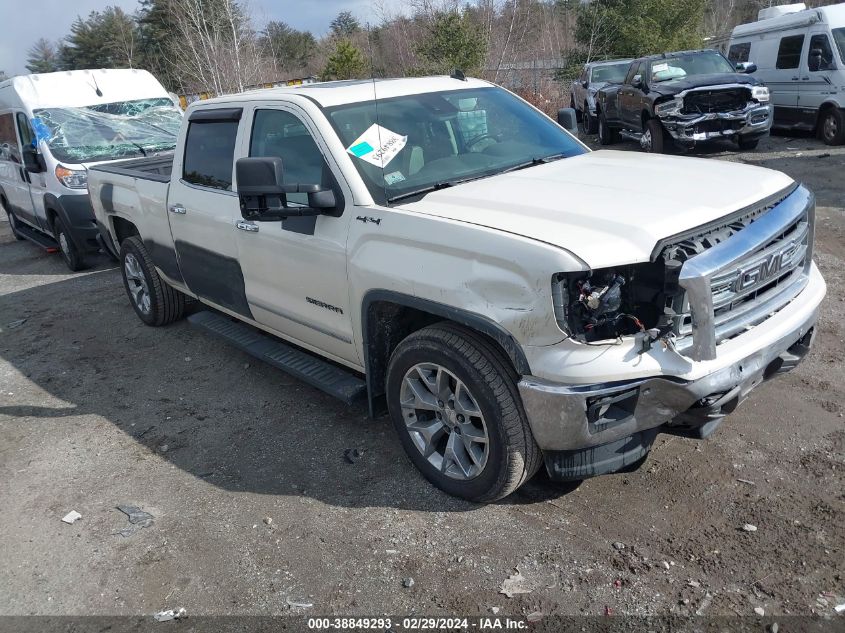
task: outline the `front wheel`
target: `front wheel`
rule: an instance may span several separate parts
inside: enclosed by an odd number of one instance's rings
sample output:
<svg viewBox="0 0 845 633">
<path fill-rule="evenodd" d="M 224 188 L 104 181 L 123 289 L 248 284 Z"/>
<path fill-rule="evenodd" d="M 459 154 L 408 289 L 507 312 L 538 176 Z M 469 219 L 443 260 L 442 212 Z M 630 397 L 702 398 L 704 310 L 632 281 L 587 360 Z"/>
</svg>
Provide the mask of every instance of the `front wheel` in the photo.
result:
<svg viewBox="0 0 845 633">
<path fill-rule="evenodd" d="M 649 119 L 643 132 L 640 142 L 641 148 L 645 151 L 651 153 L 663 153 L 665 150 L 665 134 L 661 123 L 656 119 Z"/>
<path fill-rule="evenodd" d="M 85 268 L 85 261 L 84 257 L 71 238 L 69 229 L 60 216 L 56 216 L 54 223 L 54 234 L 55 238 L 58 243 L 61 254 L 65 263 L 70 270 L 75 272 Z"/>
<path fill-rule="evenodd" d="M 399 344 L 391 356 L 387 378 L 387 396 L 389 412 L 402 444 L 410 459 L 429 481 L 449 494 L 478 502 L 491 502 L 509 495 L 535 474 L 541 463 L 541 454 L 528 425 L 516 385 L 517 377 L 503 356 L 492 344 L 473 332 L 452 324 L 439 324 L 424 328 L 410 335 Z"/>
<path fill-rule="evenodd" d="M 141 239 L 136 236 L 125 239 L 122 243 L 120 255 L 122 274 L 125 288 L 131 304 L 139 318 L 146 324 L 152 326 L 160 326 L 168 324 L 181 318 L 185 310 L 185 295 L 168 285 L 159 275 Z"/>
<path fill-rule="evenodd" d="M 590 114 L 589 105 L 585 102 L 584 105 L 584 113 L 582 117 L 583 125 L 586 134 L 594 134 L 597 132 L 598 122 L 597 118 Z"/>
<path fill-rule="evenodd" d="M 739 149 L 743 151 L 750 151 L 756 149 L 759 144 L 759 138 L 748 138 L 740 136 L 737 140 L 737 144 Z"/>
<path fill-rule="evenodd" d="M 605 146 L 617 142 L 618 138 L 618 133 L 608 125 L 608 123 L 605 115 L 602 111 L 599 115 L 598 126 L 598 136 L 600 144 Z"/>
<path fill-rule="evenodd" d="M 845 118 L 841 109 L 835 108 L 830 108 L 824 112 L 819 124 L 819 130 L 823 141 L 829 145 L 840 145 L 845 143 Z"/>
</svg>

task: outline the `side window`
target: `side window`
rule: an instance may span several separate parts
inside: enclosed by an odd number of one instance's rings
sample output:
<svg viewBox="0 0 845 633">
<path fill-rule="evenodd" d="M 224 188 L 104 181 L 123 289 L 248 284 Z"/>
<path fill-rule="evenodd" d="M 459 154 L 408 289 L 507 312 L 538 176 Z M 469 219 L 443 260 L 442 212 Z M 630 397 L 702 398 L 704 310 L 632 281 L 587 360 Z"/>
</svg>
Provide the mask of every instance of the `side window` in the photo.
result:
<svg viewBox="0 0 845 633">
<path fill-rule="evenodd" d="M 317 184 L 330 186 L 330 176 L 322 154 L 310 133 L 301 120 L 292 113 L 282 110 L 259 110 L 255 113 L 250 144 L 250 157 L 280 157 L 283 161 L 285 184 Z M 287 194 L 287 202 L 306 205 L 308 195 L 304 193 Z"/>
<path fill-rule="evenodd" d="M 9 161 L 17 163 L 21 162 L 17 138 L 14 125 L 14 116 L 10 113 L 0 115 L 0 161 Z"/>
<path fill-rule="evenodd" d="M 784 37 L 780 41 L 776 64 L 776 69 L 791 69 L 798 68 L 805 35 L 802 34 Z"/>
<path fill-rule="evenodd" d="M 191 121 L 186 138 L 183 171 L 182 177 L 186 182 L 200 186 L 230 191 L 232 187 L 232 178 L 235 144 L 238 126 L 238 121 L 200 121 Z"/>
<path fill-rule="evenodd" d="M 749 60 L 751 44 L 750 42 L 744 42 L 731 45 L 728 54 L 728 60 L 735 64 L 743 62 L 748 62 Z"/>
<path fill-rule="evenodd" d="M 631 64 L 629 68 L 628 73 L 625 79 L 625 84 L 631 84 L 633 81 L 633 77 L 640 72 L 639 68 L 643 65 L 640 62 L 639 64 L 635 62 Z"/>
<path fill-rule="evenodd" d="M 814 51 L 820 52 L 820 58 L 818 68 L 810 68 L 810 70 L 815 70 L 819 71 L 836 69 L 836 67 L 830 42 L 826 34 L 816 34 L 811 37 L 808 56 L 808 65 L 809 63 L 809 58 L 813 56 Z"/>
</svg>

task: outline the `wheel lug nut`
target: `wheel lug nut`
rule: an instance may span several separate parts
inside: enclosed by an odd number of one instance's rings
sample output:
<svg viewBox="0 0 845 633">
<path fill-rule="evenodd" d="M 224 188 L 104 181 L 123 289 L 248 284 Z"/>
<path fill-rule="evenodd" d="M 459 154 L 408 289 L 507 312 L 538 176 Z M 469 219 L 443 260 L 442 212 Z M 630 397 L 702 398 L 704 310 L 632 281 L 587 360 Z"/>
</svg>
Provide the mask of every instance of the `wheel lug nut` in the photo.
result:
<svg viewBox="0 0 845 633">
<path fill-rule="evenodd" d="M 457 420 L 459 423 L 463 423 L 464 421 L 464 416 L 460 414 L 457 416 Z"/>
<path fill-rule="evenodd" d="M 444 406 L 444 402 L 442 400 L 438 400 L 437 405 L 442 408 Z"/>
</svg>

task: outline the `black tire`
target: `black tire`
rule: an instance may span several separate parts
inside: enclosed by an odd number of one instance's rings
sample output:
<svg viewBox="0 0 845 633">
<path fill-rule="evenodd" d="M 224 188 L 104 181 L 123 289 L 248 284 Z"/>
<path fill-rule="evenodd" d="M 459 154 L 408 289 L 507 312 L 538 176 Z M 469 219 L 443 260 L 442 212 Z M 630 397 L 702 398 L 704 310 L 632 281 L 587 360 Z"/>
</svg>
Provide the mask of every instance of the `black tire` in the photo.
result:
<svg viewBox="0 0 845 633">
<path fill-rule="evenodd" d="M 659 120 L 655 119 L 649 119 L 646 124 L 644 134 L 649 134 L 651 139 L 648 145 L 640 144 L 644 151 L 651 153 L 664 153 L 666 149 L 665 132 Z"/>
<path fill-rule="evenodd" d="M 598 121 L 596 117 L 590 114 L 588 105 L 585 101 L 584 108 L 584 113 L 582 117 L 583 125 L 584 130 L 586 134 L 596 134 L 598 130 Z"/>
<path fill-rule="evenodd" d="M 0 200 L 0 205 L 5 209 L 9 223 L 12 234 L 16 240 L 21 241 L 27 239 L 18 231 L 17 226 L 18 221 L 14 213 L 7 208 L 5 200 Z"/>
<path fill-rule="evenodd" d="M 570 99 L 570 103 L 569 107 L 574 110 L 575 110 L 576 118 L 576 122 L 580 122 L 582 119 L 582 115 L 578 110 L 575 105 L 575 102 L 574 95 L 571 95 Z"/>
<path fill-rule="evenodd" d="M 737 145 L 740 151 L 751 151 L 757 148 L 759 144 L 760 138 L 750 138 L 739 136 L 737 139 Z"/>
<path fill-rule="evenodd" d="M 528 425 L 517 387 L 518 376 L 503 355 L 494 345 L 472 331 L 450 323 L 442 323 L 424 328 L 405 338 L 393 352 L 388 368 L 387 381 L 387 399 L 390 415 L 406 453 L 414 464 L 431 483 L 449 494 L 477 502 L 491 502 L 508 496 L 534 475 L 542 463 L 542 455 Z M 408 431 L 400 402 L 400 394 L 406 373 L 420 363 L 433 363 L 442 367 L 463 383 L 483 416 L 488 436 L 488 453 L 482 469 L 470 479 L 457 479 L 444 474 L 425 458 Z"/>
<path fill-rule="evenodd" d="M 122 241 L 120 254 L 121 270 L 125 289 L 135 312 L 144 323 L 151 326 L 163 326 L 182 318 L 185 311 L 186 299 L 185 295 L 168 285 L 158 274 L 146 248 L 139 237 L 133 236 Z M 131 260 L 130 269 L 141 275 L 146 283 L 145 292 L 149 299 L 144 310 L 144 300 L 136 300 L 136 296 L 130 288 L 137 289 L 139 285 L 129 276 L 127 264 Z"/>
<path fill-rule="evenodd" d="M 598 136 L 600 144 L 606 146 L 618 142 L 618 132 L 609 126 L 604 113 L 600 111 L 598 119 Z"/>
<path fill-rule="evenodd" d="M 829 145 L 842 145 L 845 141 L 845 117 L 842 110 L 838 108 L 829 108 L 822 113 L 819 122 L 819 134 L 824 142 Z"/>
<path fill-rule="evenodd" d="M 77 248 L 71 237 L 70 232 L 68 228 L 59 215 L 54 219 L 53 230 L 54 236 L 59 245 L 59 250 L 65 263 L 70 270 L 74 272 L 84 269 L 86 265 L 84 256 Z"/>
</svg>

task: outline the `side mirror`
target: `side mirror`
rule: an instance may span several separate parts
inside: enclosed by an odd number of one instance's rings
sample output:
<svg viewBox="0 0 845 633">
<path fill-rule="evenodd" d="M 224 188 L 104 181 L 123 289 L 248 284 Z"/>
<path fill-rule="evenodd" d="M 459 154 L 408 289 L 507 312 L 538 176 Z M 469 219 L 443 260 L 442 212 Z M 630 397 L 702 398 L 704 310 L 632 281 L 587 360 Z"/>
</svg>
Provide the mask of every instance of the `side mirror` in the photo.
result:
<svg viewBox="0 0 845 633">
<path fill-rule="evenodd" d="M 25 147 L 22 152 L 23 161 L 26 171 L 33 173 L 41 173 L 47 170 L 42 157 L 38 153 L 36 149 L 31 147 Z"/>
<path fill-rule="evenodd" d="M 237 188 L 242 216 L 249 221 L 276 221 L 291 217 L 313 216 L 322 214 L 324 209 L 330 209 L 336 206 L 336 200 L 333 190 L 324 189 L 318 184 L 284 184 L 284 167 L 281 157 L 251 157 L 239 159 L 236 163 L 236 174 Z M 304 193 L 308 195 L 309 207 L 287 207 L 287 197 L 288 193 Z"/>
<path fill-rule="evenodd" d="M 808 69 L 813 72 L 820 71 L 822 64 L 822 49 L 811 49 L 808 60 Z"/>
<path fill-rule="evenodd" d="M 642 75 L 638 74 L 633 77 L 631 86 L 632 85 L 634 88 L 641 89 L 644 87 Z"/>
<path fill-rule="evenodd" d="M 558 110 L 557 119 L 559 125 L 577 137 L 578 131 L 578 127 L 576 115 L 576 111 L 572 108 L 562 108 Z"/>
<path fill-rule="evenodd" d="M 586 80 L 582 81 L 582 87 L 586 89 L 587 88 L 588 88 L 590 83 L 589 80 Z"/>
<path fill-rule="evenodd" d="M 735 65 L 737 73 L 747 74 L 751 74 L 756 72 L 757 68 L 756 64 L 752 62 L 739 62 Z"/>
</svg>

